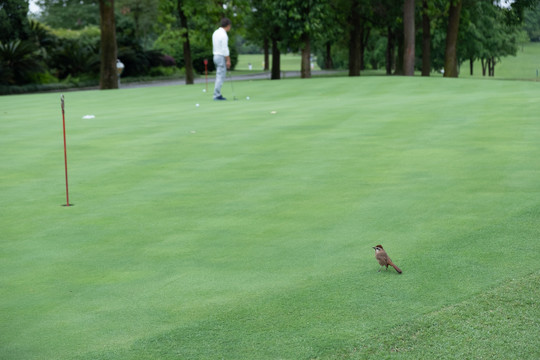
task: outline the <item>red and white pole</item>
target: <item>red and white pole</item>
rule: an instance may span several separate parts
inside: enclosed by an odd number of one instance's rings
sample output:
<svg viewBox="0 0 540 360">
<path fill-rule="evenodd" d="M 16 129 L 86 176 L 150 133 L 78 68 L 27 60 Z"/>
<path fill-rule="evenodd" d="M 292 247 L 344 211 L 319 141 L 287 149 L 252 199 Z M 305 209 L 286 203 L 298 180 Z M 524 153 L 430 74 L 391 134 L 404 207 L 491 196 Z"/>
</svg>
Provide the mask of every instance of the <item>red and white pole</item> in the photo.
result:
<svg viewBox="0 0 540 360">
<path fill-rule="evenodd" d="M 66 136 L 65 117 L 64 100 L 64 96 L 62 93 L 61 98 L 61 107 L 62 113 L 63 129 L 64 151 L 65 169 L 65 173 L 66 195 L 66 205 L 63 206 L 72 206 L 69 202 L 69 198 L 68 177 L 67 156 L 67 147 Z"/>
</svg>

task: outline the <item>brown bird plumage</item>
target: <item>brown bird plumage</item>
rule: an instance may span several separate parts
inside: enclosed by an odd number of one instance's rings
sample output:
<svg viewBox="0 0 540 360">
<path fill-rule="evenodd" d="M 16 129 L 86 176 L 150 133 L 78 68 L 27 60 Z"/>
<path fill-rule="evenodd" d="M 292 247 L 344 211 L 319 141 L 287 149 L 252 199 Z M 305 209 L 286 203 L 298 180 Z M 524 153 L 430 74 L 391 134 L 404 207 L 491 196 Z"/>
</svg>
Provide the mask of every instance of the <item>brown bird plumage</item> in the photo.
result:
<svg viewBox="0 0 540 360">
<path fill-rule="evenodd" d="M 381 266 L 381 267 L 378 271 L 380 272 L 382 267 L 386 265 L 386 270 L 388 270 L 388 266 L 392 266 L 400 275 L 402 272 L 402 270 L 392 262 L 385 250 L 383 249 L 382 245 L 377 245 L 372 248 L 375 249 L 375 257 Z"/>
</svg>

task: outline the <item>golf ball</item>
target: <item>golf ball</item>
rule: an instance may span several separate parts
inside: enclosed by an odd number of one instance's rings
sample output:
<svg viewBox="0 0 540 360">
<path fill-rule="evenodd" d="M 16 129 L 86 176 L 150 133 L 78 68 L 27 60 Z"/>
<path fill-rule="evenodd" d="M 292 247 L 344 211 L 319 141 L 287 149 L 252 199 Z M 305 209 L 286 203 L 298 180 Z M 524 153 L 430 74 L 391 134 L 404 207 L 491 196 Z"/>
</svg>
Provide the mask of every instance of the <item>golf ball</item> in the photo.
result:
<svg viewBox="0 0 540 360">
<path fill-rule="evenodd" d="M 247 95 L 246 100 L 250 100 L 250 97 L 248 96 Z"/>
<path fill-rule="evenodd" d="M 201 105 L 197 103 L 195 106 L 198 107 Z"/>
<path fill-rule="evenodd" d="M 206 92 L 206 89 L 203 89 L 202 92 Z"/>
</svg>

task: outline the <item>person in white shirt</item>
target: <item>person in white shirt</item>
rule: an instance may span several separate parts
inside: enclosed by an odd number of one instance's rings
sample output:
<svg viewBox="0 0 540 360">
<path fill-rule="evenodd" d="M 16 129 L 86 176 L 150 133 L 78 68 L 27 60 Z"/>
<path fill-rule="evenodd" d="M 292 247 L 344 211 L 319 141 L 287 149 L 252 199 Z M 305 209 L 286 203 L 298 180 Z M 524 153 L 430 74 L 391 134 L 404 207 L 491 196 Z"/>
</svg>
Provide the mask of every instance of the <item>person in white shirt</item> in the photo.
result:
<svg viewBox="0 0 540 360">
<path fill-rule="evenodd" d="M 226 72 L 231 66 L 230 54 L 228 46 L 228 37 L 227 33 L 231 28 L 231 21 L 227 18 L 223 18 L 221 21 L 221 27 L 216 30 L 212 35 L 213 51 L 213 58 L 216 68 L 216 75 L 214 92 L 213 96 L 214 100 L 226 100 L 221 93 L 221 89 L 226 77 Z"/>
</svg>

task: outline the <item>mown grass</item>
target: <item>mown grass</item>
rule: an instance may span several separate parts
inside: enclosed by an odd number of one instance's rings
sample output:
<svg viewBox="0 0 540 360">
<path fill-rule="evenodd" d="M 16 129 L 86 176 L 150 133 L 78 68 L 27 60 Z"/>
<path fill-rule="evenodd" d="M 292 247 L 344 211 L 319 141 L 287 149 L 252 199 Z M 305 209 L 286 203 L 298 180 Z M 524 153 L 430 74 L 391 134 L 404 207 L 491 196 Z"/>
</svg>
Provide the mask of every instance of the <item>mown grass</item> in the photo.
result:
<svg viewBox="0 0 540 360">
<path fill-rule="evenodd" d="M 516 56 L 510 56 L 498 59 L 495 68 L 495 74 L 494 78 L 499 79 L 514 79 L 540 81 L 540 43 L 529 43 L 520 47 Z M 482 77 L 482 67 L 480 61 L 475 61 L 473 77 L 478 78 Z M 462 65 L 461 72 L 462 70 L 463 77 L 470 77 L 469 63 L 467 63 Z"/>
<path fill-rule="evenodd" d="M 249 71 L 249 64 L 252 64 L 252 72 L 260 72 L 264 70 L 264 56 L 261 54 L 240 54 L 238 59 L 238 63 L 235 70 L 240 71 Z M 300 71 L 301 65 L 301 56 L 297 54 L 282 54 L 280 57 L 280 65 L 281 71 Z M 319 66 L 314 62 L 314 70 L 320 70 Z M 272 55 L 269 56 L 270 67 L 271 69 L 272 59 Z"/>
<path fill-rule="evenodd" d="M 540 159 L 538 113 L 540 88 L 533 82 L 369 77 L 326 79 L 236 82 L 235 91 L 241 101 L 213 102 L 202 90 L 205 85 L 65 93 L 72 208 L 65 207 L 60 103 L 58 94 L 0 97 L 1 284 L 0 355 L 7 359 L 265 359 L 401 357 L 410 358 L 512 357 L 514 347 L 502 352 L 503 344 L 519 344 L 519 358 L 538 358 L 537 306 L 530 299 L 538 296 L 540 188 Z M 392 271 L 378 273 L 371 246 L 381 242 L 404 272 L 401 276 Z M 528 325 L 528 335 L 517 324 Z"/>
<path fill-rule="evenodd" d="M 528 43 L 521 46 L 516 56 L 508 56 L 497 60 L 494 77 L 483 76 L 481 62 L 480 60 L 475 61 L 473 67 L 473 75 L 470 74 L 469 62 L 464 62 L 460 68 L 460 77 L 464 78 L 507 79 L 540 81 L 538 70 L 540 73 L 540 43 Z M 243 54 L 239 56 L 239 61 L 235 70 L 239 73 L 249 73 L 248 68 L 250 62 L 253 66 L 253 72 L 262 71 L 263 55 L 245 55 Z M 282 60 L 281 65 L 282 71 L 300 71 L 300 56 L 295 54 L 287 54 L 282 56 Z M 385 71 L 382 69 L 378 70 L 367 70 L 362 72 L 362 75 L 385 75 Z M 437 77 L 442 76 L 439 72 L 434 71 L 431 76 Z M 315 70 L 320 70 L 317 64 L 315 64 Z M 416 75 L 420 75 L 419 71 Z"/>
</svg>

